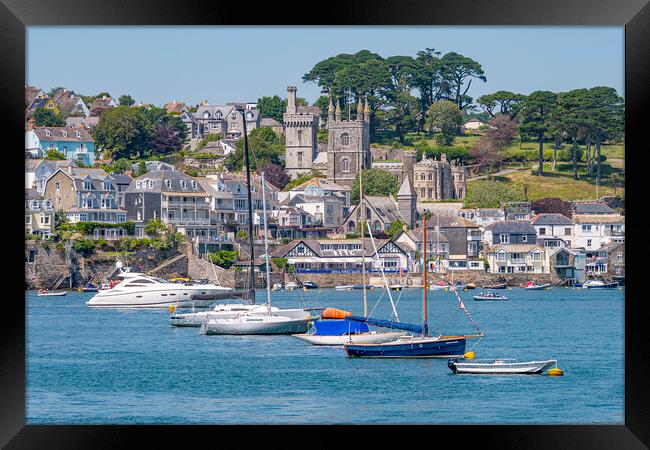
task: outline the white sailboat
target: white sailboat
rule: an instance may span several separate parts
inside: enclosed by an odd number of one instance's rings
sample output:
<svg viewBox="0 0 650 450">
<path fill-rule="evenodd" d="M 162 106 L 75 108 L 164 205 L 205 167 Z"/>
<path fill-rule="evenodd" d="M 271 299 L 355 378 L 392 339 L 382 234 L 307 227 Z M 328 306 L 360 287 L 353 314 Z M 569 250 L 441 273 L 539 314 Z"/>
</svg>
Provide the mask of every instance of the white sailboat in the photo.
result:
<svg viewBox="0 0 650 450">
<path fill-rule="evenodd" d="M 306 332 L 312 319 L 305 311 L 305 316 L 297 318 L 274 314 L 271 302 L 270 270 L 268 244 L 268 230 L 266 208 L 264 171 L 261 173 L 264 233 L 266 272 L 266 291 L 267 295 L 266 314 L 255 314 L 247 311 L 230 318 L 208 318 L 201 326 L 201 334 L 210 335 L 240 335 L 263 334 L 288 334 Z M 280 310 L 279 314 L 283 314 Z"/>
</svg>

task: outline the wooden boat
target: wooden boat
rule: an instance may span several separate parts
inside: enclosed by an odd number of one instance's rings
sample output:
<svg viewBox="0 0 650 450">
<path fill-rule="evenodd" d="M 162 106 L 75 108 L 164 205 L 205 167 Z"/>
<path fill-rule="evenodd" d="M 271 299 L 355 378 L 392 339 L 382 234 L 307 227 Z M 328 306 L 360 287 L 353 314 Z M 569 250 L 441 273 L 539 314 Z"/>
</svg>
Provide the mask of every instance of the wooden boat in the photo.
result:
<svg viewBox="0 0 650 450">
<path fill-rule="evenodd" d="M 37 296 L 43 297 L 48 296 L 63 296 L 67 295 L 67 291 L 51 291 L 44 289 L 42 289 L 37 292 Z"/>
<path fill-rule="evenodd" d="M 475 284 L 470 282 L 471 283 L 467 283 L 466 287 L 464 288 L 468 290 L 471 289 L 475 289 L 476 287 L 476 285 Z"/>
<path fill-rule="evenodd" d="M 450 285 L 442 281 L 438 281 L 430 286 L 429 289 L 429 290 L 433 291 L 442 290 L 448 290 L 449 286 Z"/>
<path fill-rule="evenodd" d="M 619 284 L 617 283 L 619 282 L 604 283 L 606 282 L 599 280 L 589 280 L 585 282 L 584 282 L 582 286 L 582 288 L 589 289 L 617 289 Z"/>
<path fill-rule="evenodd" d="M 557 365 L 557 360 L 530 361 L 520 362 L 514 359 L 473 360 L 457 359 L 449 359 L 448 366 L 454 374 L 538 374 L 542 373 L 553 365 Z"/>
<path fill-rule="evenodd" d="M 348 316 L 348 320 L 355 320 L 379 326 L 418 333 L 420 336 L 404 335 L 395 340 L 381 343 L 344 343 L 344 350 L 349 357 L 394 358 L 431 358 L 463 355 L 466 347 L 466 336 L 430 336 L 428 332 L 427 311 L 427 290 L 426 267 L 423 271 L 422 308 L 422 325 L 376 319 L 369 317 Z M 483 336 L 466 309 L 459 296 L 458 299 L 461 307 L 479 330 L 479 336 Z M 426 261 L 426 231 L 423 235 L 423 260 Z M 423 219 L 423 229 L 426 230 L 427 215 Z"/>
<path fill-rule="evenodd" d="M 536 284 L 530 281 L 521 285 L 521 288 L 528 290 L 541 290 L 546 289 L 550 287 L 550 283 L 542 284 Z"/>
<path fill-rule="evenodd" d="M 507 287 L 507 283 L 496 283 L 488 285 L 483 285 L 482 288 L 485 289 L 506 289 Z"/>
<path fill-rule="evenodd" d="M 500 294 L 492 292 L 482 292 L 479 294 L 472 297 L 476 301 L 504 301 L 508 300 L 508 298 Z"/>
</svg>

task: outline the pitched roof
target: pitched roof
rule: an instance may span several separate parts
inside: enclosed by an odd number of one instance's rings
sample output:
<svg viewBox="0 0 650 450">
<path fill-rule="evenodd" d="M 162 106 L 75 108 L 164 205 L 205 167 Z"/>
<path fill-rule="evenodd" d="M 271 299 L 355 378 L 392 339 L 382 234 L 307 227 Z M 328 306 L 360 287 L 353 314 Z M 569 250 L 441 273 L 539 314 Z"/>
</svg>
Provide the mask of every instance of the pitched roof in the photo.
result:
<svg viewBox="0 0 650 450">
<path fill-rule="evenodd" d="M 150 192 L 196 194 L 207 194 L 205 190 L 198 181 L 195 188 L 190 181 L 199 179 L 188 176 L 181 171 L 171 170 L 154 170 L 142 175 L 133 180 L 125 192 L 141 192 L 143 191 Z M 142 184 L 140 188 L 137 188 L 137 181 L 148 181 Z M 149 187 L 149 179 L 153 182 L 153 187 Z M 181 181 L 185 181 L 185 187 L 181 187 Z M 168 187 L 167 181 L 170 182 Z"/>
<path fill-rule="evenodd" d="M 543 250 L 542 246 L 535 244 L 495 244 L 497 245 L 490 246 L 488 252 L 493 253 L 502 248 L 507 251 L 511 253 L 524 253 L 529 252 L 535 249 Z"/>
<path fill-rule="evenodd" d="M 494 233 L 502 233 L 525 234 L 536 234 L 535 228 L 527 221 L 503 220 L 493 223 L 487 226 L 486 230 L 492 231 Z"/>
<path fill-rule="evenodd" d="M 608 223 L 624 223 L 624 217 L 618 214 L 589 214 L 577 215 L 576 213 L 573 217 L 575 223 L 597 224 Z"/>
<path fill-rule="evenodd" d="M 477 224 L 461 216 L 433 215 L 427 220 L 427 228 L 435 228 L 439 224 L 441 228 L 480 228 Z"/>
<path fill-rule="evenodd" d="M 531 221 L 531 225 L 573 225 L 573 221 L 572 221 L 565 216 L 561 214 L 557 213 L 540 213 L 535 216 Z"/>
<path fill-rule="evenodd" d="M 325 190 L 338 191 L 350 191 L 351 188 L 344 186 L 338 184 L 328 179 L 320 177 L 315 177 L 291 189 L 291 191 L 300 191 L 304 190 L 308 187 L 312 186 L 316 186 L 321 188 Z"/>
<path fill-rule="evenodd" d="M 413 196 L 417 194 L 415 192 L 410 181 L 410 177 L 406 176 L 397 194 L 398 198 L 400 196 Z"/>
<path fill-rule="evenodd" d="M 574 214 L 615 214 L 616 211 L 603 202 L 574 202 Z"/>
<path fill-rule="evenodd" d="M 41 89 L 33 86 L 26 86 L 25 89 L 25 102 L 27 106 L 30 106 L 32 103 L 34 101 L 41 91 Z"/>
<path fill-rule="evenodd" d="M 128 185 L 133 179 L 132 177 L 126 174 L 110 174 L 110 177 L 114 179 L 117 184 L 124 184 Z"/>
<path fill-rule="evenodd" d="M 263 117 L 260 122 L 260 126 L 263 127 L 279 127 L 283 125 L 279 123 L 279 122 L 272 118 L 269 118 Z"/>
<path fill-rule="evenodd" d="M 176 100 L 174 100 L 171 102 L 166 103 L 163 107 L 168 113 L 173 112 L 182 112 L 185 108 L 186 110 L 186 104 L 183 102 L 176 102 Z"/>
<path fill-rule="evenodd" d="M 434 231 L 433 229 L 427 228 L 426 238 L 428 243 L 433 243 L 437 242 L 442 243 L 448 243 L 449 239 L 443 234 L 439 232 Z M 422 242 L 423 234 L 422 227 L 405 232 L 416 242 Z"/>
<path fill-rule="evenodd" d="M 66 127 L 34 127 L 33 131 L 40 140 L 47 141 L 83 142 L 95 142 L 88 130 L 82 128 Z"/>
</svg>

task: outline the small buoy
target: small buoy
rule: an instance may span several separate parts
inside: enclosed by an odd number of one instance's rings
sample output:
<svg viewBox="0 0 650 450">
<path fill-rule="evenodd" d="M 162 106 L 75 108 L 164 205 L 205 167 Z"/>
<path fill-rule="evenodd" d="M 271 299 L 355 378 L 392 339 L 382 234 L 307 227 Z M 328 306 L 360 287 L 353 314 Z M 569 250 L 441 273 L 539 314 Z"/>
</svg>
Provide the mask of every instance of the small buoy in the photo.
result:
<svg viewBox="0 0 650 450">
<path fill-rule="evenodd" d="M 471 351 L 469 352 L 467 352 L 462 356 L 466 359 L 474 359 L 475 357 L 475 352 Z"/>
<path fill-rule="evenodd" d="M 563 371 L 559 368 L 556 367 L 549 370 L 548 369 L 547 375 L 552 376 L 561 376 L 563 375 Z"/>
<path fill-rule="evenodd" d="M 176 308 L 172 305 L 170 305 L 169 307 L 169 311 L 172 315 L 174 313 L 175 309 Z"/>
</svg>

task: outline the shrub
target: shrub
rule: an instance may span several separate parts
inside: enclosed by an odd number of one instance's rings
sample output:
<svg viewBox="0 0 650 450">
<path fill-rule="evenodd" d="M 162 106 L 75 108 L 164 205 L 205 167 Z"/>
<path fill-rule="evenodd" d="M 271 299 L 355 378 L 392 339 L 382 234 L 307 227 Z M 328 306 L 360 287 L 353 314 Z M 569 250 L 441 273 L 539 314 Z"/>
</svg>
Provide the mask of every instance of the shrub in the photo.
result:
<svg viewBox="0 0 650 450">
<path fill-rule="evenodd" d="M 239 240 L 244 240 L 248 238 L 248 234 L 247 232 L 243 230 L 239 230 L 236 234 L 236 238 Z"/>
<path fill-rule="evenodd" d="M 92 254 L 95 248 L 95 242 L 90 239 L 85 239 L 83 240 L 77 241 L 73 244 L 72 248 L 77 252 L 81 254 L 86 257 Z"/>
<path fill-rule="evenodd" d="M 272 263 L 276 266 L 281 270 L 284 270 L 286 267 L 288 262 L 288 258 L 273 257 L 275 258 L 271 258 Z"/>
<path fill-rule="evenodd" d="M 100 238 L 95 241 L 95 245 L 98 249 L 107 245 L 107 241 L 103 238 Z"/>
<path fill-rule="evenodd" d="M 572 162 L 572 152 L 570 148 L 566 150 L 559 150 L 557 153 L 557 158 L 559 161 L 568 162 Z M 583 149 L 579 148 L 576 151 L 576 157 L 577 161 L 581 161 L 583 157 L 584 152 Z"/>
<path fill-rule="evenodd" d="M 156 218 L 157 219 L 152 219 L 145 224 L 144 230 L 147 235 L 155 237 L 160 236 L 163 232 L 167 231 L 167 227 L 160 219 Z"/>
<path fill-rule="evenodd" d="M 227 269 L 231 267 L 237 259 L 238 253 L 234 251 L 221 250 L 215 253 L 211 253 L 209 256 L 210 261 L 214 264 L 225 269 Z"/>
</svg>

